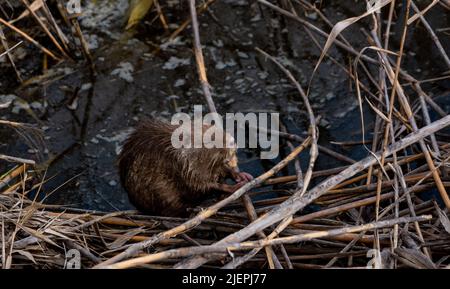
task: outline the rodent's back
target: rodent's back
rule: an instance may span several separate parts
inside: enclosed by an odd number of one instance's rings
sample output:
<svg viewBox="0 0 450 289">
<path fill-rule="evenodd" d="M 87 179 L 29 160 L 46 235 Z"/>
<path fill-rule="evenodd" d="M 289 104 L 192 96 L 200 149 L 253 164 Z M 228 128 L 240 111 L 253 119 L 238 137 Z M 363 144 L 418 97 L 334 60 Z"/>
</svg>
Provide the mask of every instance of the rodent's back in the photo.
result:
<svg viewBox="0 0 450 289">
<path fill-rule="evenodd" d="M 121 182 L 128 193 L 131 203 L 142 211 L 150 213 L 160 213 L 161 210 L 166 209 L 163 213 L 175 215 L 183 206 L 183 201 L 177 188 L 176 183 L 177 178 L 176 173 L 179 168 L 170 142 L 172 133 L 175 127 L 163 122 L 155 120 L 143 120 L 129 137 L 125 143 L 119 156 L 118 161 Z"/>
</svg>

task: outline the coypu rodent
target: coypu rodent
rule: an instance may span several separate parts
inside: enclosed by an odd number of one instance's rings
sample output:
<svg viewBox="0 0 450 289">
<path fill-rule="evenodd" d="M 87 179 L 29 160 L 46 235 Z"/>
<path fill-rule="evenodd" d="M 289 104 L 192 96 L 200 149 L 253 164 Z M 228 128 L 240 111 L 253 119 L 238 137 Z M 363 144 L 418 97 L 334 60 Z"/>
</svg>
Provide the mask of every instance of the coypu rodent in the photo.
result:
<svg viewBox="0 0 450 289">
<path fill-rule="evenodd" d="M 186 215 L 186 209 L 198 205 L 205 195 L 210 191 L 217 190 L 228 192 L 233 192 L 252 178 L 250 174 L 238 172 L 237 167 L 236 147 L 232 148 L 176 148 L 172 146 L 171 139 L 172 134 L 178 126 L 161 121 L 149 119 L 141 122 L 134 132 L 129 136 L 123 147 L 118 159 L 121 181 L 128 194 L 130 201 L 137 209 L 146 213 L 168 216 L 179 216 Z M 230 185 L 223 183 L 226 176 L 231 176 L 238 184 Z M 235 141 L 230 135 L 224 133 L 224 141 Z M 203 132 L 209 127 L 203 124 Z"/>
</svg>

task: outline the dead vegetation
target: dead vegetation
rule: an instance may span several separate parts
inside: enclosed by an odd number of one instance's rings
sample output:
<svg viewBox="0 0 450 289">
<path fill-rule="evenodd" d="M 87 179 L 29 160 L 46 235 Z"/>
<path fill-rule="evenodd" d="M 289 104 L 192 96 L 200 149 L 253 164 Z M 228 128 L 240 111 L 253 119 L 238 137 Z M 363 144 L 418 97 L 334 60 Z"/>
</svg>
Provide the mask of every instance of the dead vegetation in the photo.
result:
<svg viewBox="0 0 450 289">
<path fill-rule="evenodd" d="M 361 125 L 368 157 L 359 160 L 353 160 L 318 144 L 317 116 L 310 105 L 308 97 L 311 87 L 302 87 L 290 71 L 272 55 L 258 47 L 254 48 L 294 85 L 304 104 L 310 125 L 307 138 L 284 132 L 271 131 L 287 141 L 292 152 L 272 168 L 226 198 L 207 208 L 193 209 L 193 218 L 185 219 L 140 215 L 134 211 L 103 213 L 44 204 L 28 197 L 40 191 L 46 174 L 35 174 L 35 161 L 0 154 L 0 159 L 20 164 L 0 176 L 0 261 L 3 268 L 63 268 L 70 261 L 69 250 L 74 249 L 81 254 L 81 265 L 85 268 L 126 268 L 142 266 L 149 268 L 247 267 L 256 268 L 332 268 L 336 267 L 443 268 L 450 266 L 449 173 L 450 146 L 448 134 L 438 132 L 450 125 L 450 116 L 440 108 L 422 86 L 423 80 L 414 78 L 402 64 L 405 53 L 405 40 L 411 25 L 424 25 L 443 62 L 450 68 L 449 58 L 434 30 L 425 19 L 428 9 L 438 9 L 447 14 L 450 7 L 446 1 L 432 1 L 426 5 L 419 1 L 404 0 L 404 19 L 395 13 L 398 0 L 368 1 L 365 14 L 332 24 L 320 10 L 320 5 L 314 5 L 307 1 L 274 1 L 258 0 L 261 9 L 269 9 L 302 25 L 321 55 L 311 76 L 310 83 L 322 61 L 328 58 L 352 80 L 361 109 Z M 81 59 L 90 65 L 92 74 L 95 69 L 76 18 L 67 15 L 60 1 L 56 1 L 62 21 L 55 21 L 45 1 L 21 1 L 23 14 L 15 19 L 0 18 L 0 34 L 3 50 L 0 54 L 7 58 L 22 83 L 27 83 L 15 65 L 11 51 L 23 42 L 10 43 L 11 34 L 41 50 L 46 62 L 49 57 L 56 61 Z M 199 78 L 209 109 L 215 112 L 214 97 L 210 90 L 202 52 L 198 14 L 204 12 L 214 1 L 203 4 L 190 0 L 190 18 L 167 38 L 172 39 L 191 25 Z M 341 32 L 361 19 L 370 20 L 370 30 L 365 30 L 367 41 L 365 49 L 357 51 Z M 34 147 L 39 147 L 41 132 L 33 126 L 1 120 L 0 124 L 15 129 Z M 317 171 L 313 166 L 322 153 L 329 155 L 348 165 Z M 39 37 L 49 37 L 49 48 L 40 43 L 26 27 L 20 28 L 21 18 L 35 19 Z M 276 186 L 295 188 L 268 199 L 254 201 L 249 197 L 262 193 L 254 188 L 264 188 L 263 192 L 276 191 Z M 363 106 L 369 106 L 377 117 L 372 131 L 364 131 Z M 402 21 L 399 48 L 390 44 L 390 33 L 392 21 Z M 332 58 L 329 51 L 334 45 L 351 55 L 351 64 Z M 315 13 L 331 28 L 326 32 L 313 24 L 300 13 Z M 276 176 L 289 162 L 295 162 L 296 174 L 292 176 Z M 420 192 L 438 191 L 441 200 L 420 198 Z M 298 164 L 298 155 L 308 153 L 310 161 L 306 170 Z M 155 2 L 159 20 L 165 24 L 164 7 Z M 309 213 L 304 209 L 313 204 L 321 209 Z M 431 121 L 430 110 L 441 117 L 438 121 Z M 59 26 L 63 23 L 71 32 L 70 36 Z M 144 1 L 145 7 L 152 7 L 152 1 Z"/>
</svg>

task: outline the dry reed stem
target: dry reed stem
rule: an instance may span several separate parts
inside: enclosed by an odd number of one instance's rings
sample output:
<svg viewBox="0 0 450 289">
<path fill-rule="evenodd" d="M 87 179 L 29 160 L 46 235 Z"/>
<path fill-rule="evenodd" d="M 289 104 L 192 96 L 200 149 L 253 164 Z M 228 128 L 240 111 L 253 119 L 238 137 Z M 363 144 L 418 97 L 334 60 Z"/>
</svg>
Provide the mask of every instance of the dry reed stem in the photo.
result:
<svg viewBox="0 0 450 289">
<path fill-rule="evenodd" d="M 360 161 L 352 165 L 337 175 L 329 178 L 319 184 L 302 197 L 297 196 L 289 199 L 280 205 L 250 224 L 246 228 L 228 236 L 217 243 L 219 245 L 227 244 L 241 241 L 246 239 L 253 235 L 256 231 L 259 231 L 293 214 L 326 193 L 330 189 L 341 182 L 351 177 L 357 173 L 378 162 L 381 157 L 382 152 L 378 152 L 377 154 L 371 155 Z M 417 142 L 430 134 L 450 125 L 450 115 L 449 115 L 417 131 L 410 134 L 406 137 L 398 141 L 392 145 L 385 151 L 385 155 L 388 156 Z M 185 261 L 185 268 L 197 268 L 209 260 L 201 256 Z"/>
<path fill-rule="evenodd" d="M 56 60 L 60 60 L 60 58 L 58 57 L 49 50 L 43 46 L 31 37 L 29 35 L 13 25 L 9 23 L 2 18 L 0 16 L 0 23 L 6 26 L 14 31 L 33 44 L 49 56 Z"/>
<path fill-rule="evenodd" d="M 189 247 L 171 250 L 136 258 L 107 266 L 108 269 L 123 269 L 130 268 L 157 261 L 169 258 L 175 258 L 199 255 L 209 253 L 225 253 L 236 250 L 245 250 L 262 247 L 267 245 L 288 244 L 296 243 L 321 238 L 336 236 L 346 233 L 357 233 L 359 232 L 393 226 L 395 224 L 406 223 L 418 221 L 420 222 L 429 220 L 432 218 L 429 214 L 424 216 L 408 218 L 401 218 L 385 221 L 381 221 L 358 226 L 349 227 L 327 231 L 315 232 L 299 235 L 272 239 L 268 239 L 238 243 L 232 243 L 221 245 L 218 244 L 209 246 L 195 247 Z"/>
</svg>

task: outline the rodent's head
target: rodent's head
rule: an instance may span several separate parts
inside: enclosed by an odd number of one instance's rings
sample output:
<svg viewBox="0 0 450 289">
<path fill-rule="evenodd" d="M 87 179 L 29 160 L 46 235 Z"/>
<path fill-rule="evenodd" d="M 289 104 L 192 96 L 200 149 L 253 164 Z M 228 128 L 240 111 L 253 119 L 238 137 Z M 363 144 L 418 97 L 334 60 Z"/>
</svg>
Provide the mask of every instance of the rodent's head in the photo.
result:
<svg viewBox="0 0 450 289">
<path fill-rule="evenodd" d="M 223 128 L 215 127 L 203 123 L 202 132 L 203 147 L 199 148 L 182 148 L 178 151 L 184 159 L 192 163 L 193 162 L 199 160 L 198 167 L 205 166 L 209 169 L 215 167 L 222 169 L 224 166 L 238 173 L 237 145 L 233 136 L 222 129 Z M 193 132 L 195 132 L 194 127 L 191 127 L 190 131 L 184 132 L 190 139 L 192 145 L 195 141 Z M 208 137 L 205 138 L 205 133 L 209 133 Z M 218 141 L 218 136 L 222 141 Z M 212 169 L 208 171 L 214 173 Z M 212 127 L 213 131 L 209 131 Z"/>
</svg>

